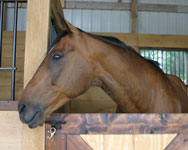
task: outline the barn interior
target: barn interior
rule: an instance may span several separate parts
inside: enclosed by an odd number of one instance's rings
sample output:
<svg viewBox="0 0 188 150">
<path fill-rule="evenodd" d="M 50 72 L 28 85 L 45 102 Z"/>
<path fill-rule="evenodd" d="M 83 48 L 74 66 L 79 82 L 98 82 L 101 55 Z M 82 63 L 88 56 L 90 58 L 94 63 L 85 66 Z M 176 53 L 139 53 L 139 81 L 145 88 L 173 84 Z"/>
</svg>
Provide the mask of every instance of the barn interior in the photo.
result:
<svg viewBox="0 0 188 150">
<path fill-rule="evenodd" d="M 188 0 L 182 0 L 114 0 L 60 0 L 64 16 L 71 24 L 87 32 L 95 33 L 99 35 L 112 36 L 116 37 L 128 45 L 134 48 L 138 53 L 144 57 L 158 62 L 160 67 L 165 73 L 174 75 L 181 79 L 184 84 L 188 85 Z M 40 63 L 36 62 L 36 67 L 33 68 L 33 63 L 29 64 L 26 60 L 35 60 L 38 54 L 31 54 L 37 51 L 41 53 L 40 59 L 43 59 L 45 55 L 45 50 L 36 50 L 31 43 L 38 35 L 46 35 L 47 41 L 46 47 L 38 47 L 47 49 L 52 43 L 56 36 L 53 26 L 51 22 L 45 24 L 47 16 L 46 11 L 40 16 L 40 20 L 33 21 L 32 17 L 28 18 L 28 13 L 34 13 L 36 2 L 30 5 L 30 12 L 28 12 L 28 0 L 17 0 L 17 8 L 14 0 L 1 0 L 0 13 L 0 104 L 19 100 L 20 95 L 29 79 Z M 106 150 L 115 149 L 119 143 L 119 149 L 143 149 L 163 149 L 178 135 L 174 133 L 170 135 L 168 134 L 160 135 L 124 135 L 94 135 L 90 136 L 82 134 L 82 138 L 88 142 L 93 149 L 99 150 Z M 116 113 L 117 104 L 99 87 L 90 87 L 88 91 L 67 104 L 61 111 L 72 113 Z M 29 34 L 28 29 L 37 28 L 41 33 L 34 35 L 28 40 L 25 40 Z M 17 132 L 23 129 L 16 119 L 12 121 L 19 126 L 17 129 L 13 139 L 19 136 L 22 140 L 24 136 Z M 5 120 L 16 117 L 16 115 L 8 115 L 4 113 L 0 113 L 1 118 Z M 44 9 L 50 6 L 42 0 L 38 5 Z M 6 139 L 0 137 L 0 142 L 3 150 L 9 146 L 2 144 Z M 18 143 L 15 149 L 28 149 L 28 145 L 22 146 Z M 11 123 L 9 120 L 0 130 L 4 133 L 4 126 Z M 37 130 L 43 135 L 45 130 Z M 25 54 L 26 50 L 30 49 L 30 53 Z M 39 149 L 32 146 L 32 150 Z M 39 24 L 44 24 L 43 26 L 39 28 Z M 13 144 L 9 147 L 14 148 Z M 9 139 L 9 133 L 6 138 Z M 49 26 L 48 30 L 45 26 Z M 14 128 L 12 124 L 10 128 Z M 27 69 L 27 74 L 24 73 Z M 113 143 L 110 146 L 109 142 Z M 41 42 L 45 39 L 41 39 Z M 10 132 L 14 132 L 12 129 Z M 21 141 L 15 141 L 19 143 Z M 27 133 L 27 135 L 32 133 Z M 188 95 L 188 86 L 187 88 Z"/>
</svg>

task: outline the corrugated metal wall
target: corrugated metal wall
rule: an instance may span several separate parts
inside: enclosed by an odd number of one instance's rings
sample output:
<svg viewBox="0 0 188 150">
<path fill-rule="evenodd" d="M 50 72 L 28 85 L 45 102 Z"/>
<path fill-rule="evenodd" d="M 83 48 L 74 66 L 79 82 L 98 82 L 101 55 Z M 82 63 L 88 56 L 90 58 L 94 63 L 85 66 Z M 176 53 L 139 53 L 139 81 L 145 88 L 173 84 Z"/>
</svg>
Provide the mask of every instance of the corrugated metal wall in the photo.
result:
<svg viewBox="0 0 188 150">
<path fill-rule="evenodd" d="M 90 10 L 70 9 L 65 9 L 64 12 L 66 18 L 74 25 L 86 31 L 91 32 L 112 32 L 131 33 L 131 13 L 128 11 L 121 11 L 99 10 Z M 176 13 L 154 12 L 147 12 L 143 11 L 138 13 L 138 33 L 163 34 L 181 34 L 188 35 L 188 13 Z M 188 5 L 188 0 L 139 0 L 139 3 L 145 3 L 166 4 Z M 19 21 L 18 26 L 18 30 L 25 30 L 26 24 L 26 8 L 20 8 L 18 14 L 19 12 L 18 21 Z M 6 24 L 7 25 L 6 30 L 12 30 L 13 24 L 12 26 L 13 16 L 13 8 L 8 8 L 7 13 L 8 20 Z M 96 0 L 94 1 L 113 2 L 117 2 L 117 0 Z M 123 2 L 129 2 L 132 0 L 123 0 Z M 90 1 L 88 0 L 81 0 L 84 1 Z M 72 1 L 68 0 L 66 1 Z M 76 1 L 82 1 L 78 0 Z"/>
</svg>

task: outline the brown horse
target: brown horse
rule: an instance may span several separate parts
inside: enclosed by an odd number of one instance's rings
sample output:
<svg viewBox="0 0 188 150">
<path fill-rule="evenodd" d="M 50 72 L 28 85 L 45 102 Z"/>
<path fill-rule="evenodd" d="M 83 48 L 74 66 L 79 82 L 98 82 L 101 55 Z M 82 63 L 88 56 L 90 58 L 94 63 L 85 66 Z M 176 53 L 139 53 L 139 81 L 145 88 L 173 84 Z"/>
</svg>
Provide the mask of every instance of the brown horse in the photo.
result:
<svg viewBox="0 0 188 150">
<path fill-rule="evenodd" d="M 91 86 L 99 86 L 116 102 L 123 112 L 130 113 L 173 113 L 188 112 L 188 98 L 185 91 L 175 82 L 169 76 L 169 78 L 162 72 L 160 68 L 156 67 L 152 62 L 145 59 L 135 52 L 134 50 L 127 46 L 117 39 L 110 37 L 97 36 L 82 31 L 67 23 L 67 30 L 60 35 L 53 46 L 48 53 L 35 74 L 22 93 L 18 107 L 21 121 L 27 124 L 32 128 L 43 124 L 45 115 L 51 113 L 72 99 L 84 93 Z"/>
</svg>

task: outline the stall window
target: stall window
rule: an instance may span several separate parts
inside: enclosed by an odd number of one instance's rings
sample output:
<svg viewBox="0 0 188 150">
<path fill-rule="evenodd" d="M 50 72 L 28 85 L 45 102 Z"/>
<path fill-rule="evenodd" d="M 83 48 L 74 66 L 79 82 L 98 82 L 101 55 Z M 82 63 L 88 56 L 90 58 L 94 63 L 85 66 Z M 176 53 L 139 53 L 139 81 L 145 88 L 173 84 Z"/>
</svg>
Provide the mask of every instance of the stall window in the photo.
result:
<svg viewBox="0 0 188 150">
<path fill-rule="evenodd" d="M 146 58 L 149 59 L 151 59 L 156 61 L 159 63 L 160 67 L 164 72 L 164 73 L 169 74 L 175 75 L 178 77 L 186 84 L 188 83 L 187 78 L 187 74 L 188 62 L 187 58 L 188 54 L 188 51 L 184 50 L 180 50 L 174 49 L 173 50 L 151 49 L 144 48 L 140 50 L 141 55 Z"/>
</svg>

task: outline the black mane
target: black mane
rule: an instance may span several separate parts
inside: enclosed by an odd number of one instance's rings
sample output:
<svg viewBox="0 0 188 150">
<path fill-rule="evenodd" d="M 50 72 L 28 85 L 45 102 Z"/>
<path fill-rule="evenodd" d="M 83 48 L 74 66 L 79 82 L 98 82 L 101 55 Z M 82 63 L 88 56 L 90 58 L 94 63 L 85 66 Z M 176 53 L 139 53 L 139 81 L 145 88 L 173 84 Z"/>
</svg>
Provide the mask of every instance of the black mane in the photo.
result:
<svg viewBox="0 0 188 150">
<path fill-rule="evenodd" d="M 143 57 L 138 53 L 131 47 L 127 45 L 123 42 L 117 38 L 110 36 L 105 36 L 92 34 L 84 31 L 78 28 L 76 28 L 80 31 L 88 35 L 101 40 L 106 43 L 122 48 L 125 50 L 129 50 L 135 53 L 139 56 L 141 57 L 148 62 L 155 66 L 156 68 L 161 70 L 162 71 L 160 67 L 160 64 L 156 61 L 148 59 L 147 59 Z M 59 34 L 50 47 L 47 52 L 47 54 L 60 39 L 68 34 L 68 32 L 66 31 L 64 31 L 60 34 Z"/>
</svg>

